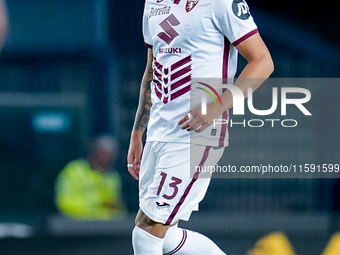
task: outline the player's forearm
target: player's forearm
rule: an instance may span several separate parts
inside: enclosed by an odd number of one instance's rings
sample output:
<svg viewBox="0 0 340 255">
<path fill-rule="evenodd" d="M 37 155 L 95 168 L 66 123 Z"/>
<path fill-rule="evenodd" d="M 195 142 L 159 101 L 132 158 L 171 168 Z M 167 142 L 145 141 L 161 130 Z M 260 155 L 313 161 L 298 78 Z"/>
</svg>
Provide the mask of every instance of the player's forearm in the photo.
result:
<svg viewBox="0 0 340 255">
<path fill-rule="evenodd" d="M 151 105 L 151 91 L 150 87 L 151 81 L 149 80 L 143 80 L 141 85 L 139 103 L 136 114 L 132 133 L 133 136 L 141 137 L 145 130 L 147 126 L 149 120 Z"/>
<path fill-rule="evenodd" d="M 153 79 L 153 70 L 152 68 L 153 54 L 151 49 L 148 49 L 147 56 L 147 62 L 140 89 L 140 95 L 139 102 L 136 114 L 133 128 L 131 136 L 131 139 L 136 138 L 141 138 L 147 126 L 149 120 L 151 105 L 152 107 L 151 98 L 151 83 Z"/>
<path fill-rule="evenodd" d="M 243 70 L 234 85 L 240 88 L 243 93 L 246 99 L 248 95 L 248 88 L 252 87 L 252 91 L 254 91 L 263 84 L 264 81 L 270 76 L 274 69 L 273 63 L 270 55 L 264 55 L 263 57 L 249 61 L 245 68 Z M 227 90 L 221 97 L 223 105 L 223 111 L 227 110 L 233 107 L 233 98 L 232 94 L 230 90 Z"/>
<path fill-rule="evenodd" d="M 274 70 L 274 65 L 272 59 L 270 55 L 266 54 L 256 59 L 249 61 L 239 76 L 239 79 L 256 79 L 260 80 L 262 79 L 263 81 L 269 77 L 272 73 Z"/>
</svg>

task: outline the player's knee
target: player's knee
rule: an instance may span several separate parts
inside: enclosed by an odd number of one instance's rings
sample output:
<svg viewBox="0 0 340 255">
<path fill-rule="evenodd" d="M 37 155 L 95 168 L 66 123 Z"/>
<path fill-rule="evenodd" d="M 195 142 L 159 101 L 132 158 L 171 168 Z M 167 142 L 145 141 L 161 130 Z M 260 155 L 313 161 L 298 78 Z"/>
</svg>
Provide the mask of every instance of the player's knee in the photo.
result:
<svg viewBox="0 0 340 255">
<path fill-rule="evenodd" d="M 135 219 L 135 225 L 141 228 L 152 226 L 158 223 L 156 222 L 151 219 L 141 210 L 139 210 Z"/>
<path fill-rule="evenodd" d="M 138 214 L 137 214 L 135 222 L 136 226 L 155 236 L 159 238 L 164 238 L 166 232 L 169 226 L 158 222 L 156 222 L 151 219 L 144 213 L 140 210 L 139 210 Z"/>
</svg>

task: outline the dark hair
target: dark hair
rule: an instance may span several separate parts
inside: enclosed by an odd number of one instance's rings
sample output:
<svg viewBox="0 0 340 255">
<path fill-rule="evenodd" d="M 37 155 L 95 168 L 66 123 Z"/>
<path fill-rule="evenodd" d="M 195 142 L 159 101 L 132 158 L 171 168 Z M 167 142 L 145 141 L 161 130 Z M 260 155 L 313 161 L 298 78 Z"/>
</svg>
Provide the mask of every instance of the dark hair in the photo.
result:
<svg viewBox="0 0 340 255">
<path fill-rule="evenodd" d="M 91 154 L 101 149 L 111 149 L 116 152 L 118 149 L 118 144 L 117 140 L 113 135 L 107 134 L 103 134 L 96 136 L 91 142 L 88 150 L 88 154 Z"/>
</svg>

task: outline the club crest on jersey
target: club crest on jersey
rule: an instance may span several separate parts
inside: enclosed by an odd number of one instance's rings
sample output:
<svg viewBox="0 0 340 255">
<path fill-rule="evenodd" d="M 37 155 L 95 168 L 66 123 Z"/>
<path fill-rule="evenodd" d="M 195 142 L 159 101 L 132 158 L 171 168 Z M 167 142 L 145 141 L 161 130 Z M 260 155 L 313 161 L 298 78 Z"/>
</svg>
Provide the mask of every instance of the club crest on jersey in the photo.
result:
<svg viewBox="0 0 340 255">
<path fill-rule="evenodd" d="M 186 7 L 186 11 L 189 12 L 198 4 L 199 0 L 187 0 Z"/>
</svg>

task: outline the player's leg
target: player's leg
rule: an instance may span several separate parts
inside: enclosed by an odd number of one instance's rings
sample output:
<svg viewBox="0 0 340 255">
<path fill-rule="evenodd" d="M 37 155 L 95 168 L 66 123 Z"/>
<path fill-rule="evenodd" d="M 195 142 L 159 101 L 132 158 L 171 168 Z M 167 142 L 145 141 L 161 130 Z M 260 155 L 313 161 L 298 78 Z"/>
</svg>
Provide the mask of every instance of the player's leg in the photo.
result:
<svg viewBox="0 0 340 255">
<path fill-rule="evenodd" d="M 201 234 L 190 230 L 179 228 L 177 224 L 175 226 L 171 226 L 166 233 L 163 246 L 163 253 L 167 255 L 175 254 L 182 255 L 189 255 L 193 254 L 198 255 L 226 255 L 213 241 Z M 202 155 L 203 146 L 192 145 L 191 148 L 190 159 L 191 167 L 200 166 L 215 166 L 223 153 L 223 148 L 212 148 L 206 147 Z M 211 179 L 206 178 L 208 175 L 202 172 L 193 177 L 197 178 L 192 188 L 192 192 L 191 196 L 205 196 L 205 190 L 201 187 L 206 187 L 206 181 Z M 181 217 L 184 219 L 187 217 L 183 216 Z M 204 178 L 201 177 L 205 174 Z"/>
<path fill-rule="evenodd" d="M 135 255 L 159 255 L 163 254 L 163 247 L 164 237 L 166 232 L 168 228 L 166 225 L 153 221 L 140 210 L 139 211 L 136 217 L 136 225 L 133 231 L 132 236 L 132 240 L 134 252 Z"/>
<path fill-rule="evenodd" d="M 152 220 L 148 217 L 140 210 L 136 217 L 135 227 L 132 233 L 132 243 L 135 255 L 162 255 L 163 238 L 165 234 L 167 228 L 161 224 L 158 223 Z M 142 160 L 140 169 L 139 182 L 139 194 L 140 202 L 143 198 L 148 196 L 148 187 L 154 182 L 154 178 L 156 166 L 157 156 L 155 152 L 155 143 L 151 143 L 147 142 L 144 148 Z"/>
<path fill-rule="evenodd" d="M 147 160 L 151 162 L 156 162 L 155 165 L 142 163 L 140 175 L 140 209 L 148 216 L 137 217 L 137 225 L 133 233 L 133 240 L 135 255 L 154 254 L 162 254 L 160 248 L 163 244 L 164 240 L 162 238 L 166 231 L 168 225 L 176 223 L 179 219 L 188 220 L 192 211 L 198 208 L 198 204 L 203 198 L 210 182 L 210 178 L 199 178 L 199 172 L 192 177 L 189 172 L 190 166 L 215 165 L 223 153 L 223 149 L 219 149 L 202 146 L 195 146 L 191 149 L 189 144 L 159 143 L 153 143 L 153 151 L 157 156 L 157 160 Z M 200 235 L 200 240 L 205 240 L 206 245 L 211 244 L 208 239 Z M 198 237 L 190 231 L 190 241 Z M 151 155 L 144 152 L 143 157 L 145 158 Z M 194 156 L 190 158 L 191 151 Z M 170 241 L 171 242 L 177 246 L 177 243 Z M 195 244 L 189 244 L 188 247 Z"/>
<path fill-rule="evenodd" d="M 179 255 L 189 255 L 193 254 L 198 255 L 225 255 L 225 253 L 211 240 L 205 236 L 199 233 L 190 230 L 179 228 L 177 224 L 176 226 L 171 226 L 168 230 L 165 235 L 163 247 L 163 255 L 170 255 L 174 254 Z"/>
<path fill-rule="evenodd" d="M 139 210 L 137 216 L 136 215 L 135 225 L 140 228 L 155 236 L 160 238 L 164 238 L 166 232 L 169 226 L 158 222 L 156 222 L 151 219 L 141 210 Z"/>
</svg>

